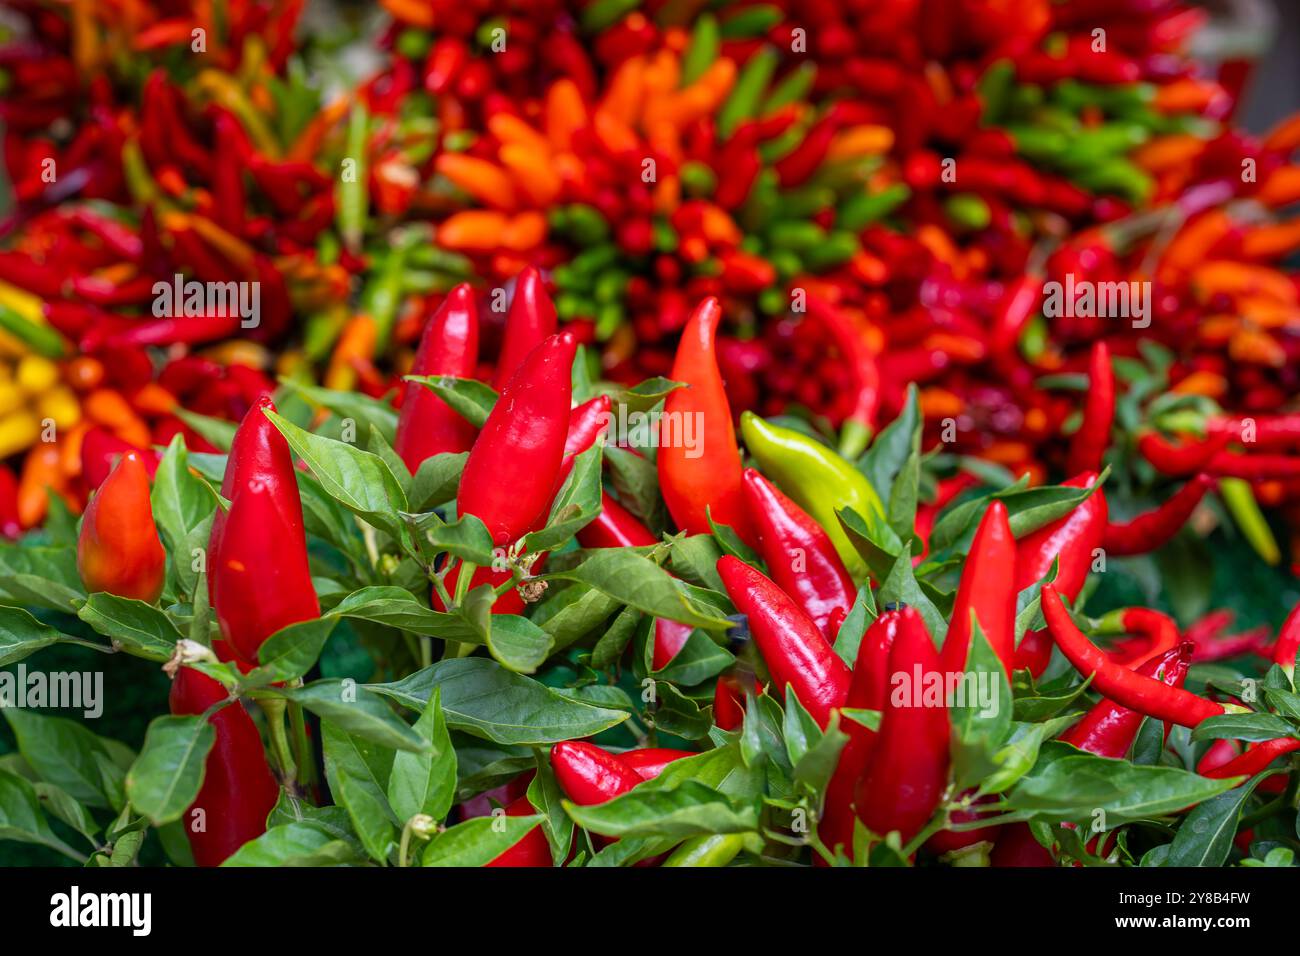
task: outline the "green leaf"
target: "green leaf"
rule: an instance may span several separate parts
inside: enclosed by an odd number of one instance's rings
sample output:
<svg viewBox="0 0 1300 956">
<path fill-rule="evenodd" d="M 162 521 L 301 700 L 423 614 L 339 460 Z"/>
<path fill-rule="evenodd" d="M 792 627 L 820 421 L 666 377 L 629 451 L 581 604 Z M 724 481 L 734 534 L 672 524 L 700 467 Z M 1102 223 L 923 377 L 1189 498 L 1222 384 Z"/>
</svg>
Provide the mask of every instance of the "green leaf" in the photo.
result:
<svg viewBox="0 0 1300 956">
<path fill-rule="evenodd" d="M 137 599 L 126 598 L 104 592 L 91 595 L 78 612 L 78 617 L 100 633 L 110 638 L 127 653 L 150 660 L 165 661 L 171 657 L 181 636 L 175 626 L 162 610 Z"/>
<path fill-rule="evenodd" d="M 795 783 L 803 786 L 818 800 L 826 788 L 839 760 L 840 754 L 850 738 L 839 727 L 841 713 L 835 710 L 824 733 L 820 733 L 815 741 L 810 744 L 794 763 L 793 778 Z"/>
<path fill-rule="evenodd" d="M 417 814 L 424 813 L 439 821 L 445 818 L 453 802 L 457 776 L 457 762 L 440 704 L 440 692 L 435 688 L 426 709 L 413 728 L 429 743 L 431 750 L 425 753 L 398 752 L 394 758 L 387 788 L 388 799 L 399 821 L 408 821 Z"/>
<path fill-rule="evenodd" d="M 64 718 L 41 715 L 30 710 L 15 708 L 0 708 L 17 741 L 19 753 L 39 778 L 57 786 L 74 799 L 90 807 L 119 809 L 126 764 L 134 759 L 134 754 L 121 745 L 96 735 L 78 722 Z"/>
<path fill-rule="evenodd" d="M 126 792 L 132 806 L 157 826 L 179 819 L 198 796 L 203 778 L 206 758 L 216 739 L 215 729 L 204 715 L 191 716 L 164 716 L 156 718 L 150 723 L 141 752 L 126 777 Z"/>
<path fill-rule="evenodd" d="M 358 737 L 386 748 L 420 753 L 428 750 L 428 743 L 408 725 L 402 721 L 380 697 L 351 680 L 328 678 L 297 688 L 277 689 L 276 694 L 296 702 L 354 737 Z"/>
<path fill-rule="evenodd" d="M 453 613 L 435 611 L 424 605 L 406 589 L 392 586 L 371 586 L 352 592 L 328 613 L 334 617 L 345 617 L 372 622 L 426 636 L 466 643 L 483 643 L 482 635 L 469 624 L 463 616 Z"/>
<path fill-rule="evenodd" d="M 735 657 L 730 652 L 716 644 L 705 632 L 693 630 L 680 650 L 662 670 L 650 672 L 657 680 L 668 681 L 684 687 L 692 687 L 720 674 L 735 662 Z"/>
<path fill-rule="evenodd" d="M 0 586 L 9 604 L 43 608 L 72 614 L 74 606 L 85 597 L 76 563 L 76 547 L 24 547 L 10 546 L 0 548 Z"/>
<path fill-rule="evenodd" d="M 400 541 L 407 540 L 407 529 L 398 514 L 409 510 L 406 498 L 399 483 L 382 459 L 349 444 L 314 435 L 298 427 L 274 412 L 264 409 L 264 413 L 281 432 L 295 454 L 305 462 L 325 492 L 354 514 Z"/>
<path fill-rule="evenodd" d="M 572 842 L 574 825 L 563 806 L 564 797 L 548 759 L 539 753 L 537 761 L 537 771 L 529 785 L 527 795 L 530 802 L 543 816 L 543 828 L 551 848 L 553 859 L 559 865 L 567 859 Z"/>
<path fill-rule="evenodd" d="M 0 605 L 0 667 L 18 662 L 40 649 L 58 643 L 63 635 L 56 629 L 40 622 L 24 609 Z"/>
<path fill-rule="evenodd" d="M 82 856 L 61 840 L 50 827 L 41 809 L 39 798 L 31 783 L 20 776 L 0 769 L 0 840 L 9 840 L 46 846 L 77 860 Z"/>
<path fill-rule="evenodd" d="M 657 470 L 652 456 L 637 454 L 630 450 L 610 443 L 605 450 L 605 461 L 609 465 L 613 485 L 620 503 L 624 505 L 653 532 L 657 533 L 664 528 L 664 506 L 660 495 Z"/>
<path fill-rule="evenodd" d="M 430 389 L 450 407 L 477 428 L 482 428 L 498 398 L 498 394 L 487 384 L 474 379 L 463 379 L 450 376 L 428 376 L 406 375 L 404 379 Z"/>
<path fill-rule="evenodd" d="M 592 651 L 591 664 L 593 669 L 604 670 L 614 665 L 620 658 L 644 617 L 642 613 L 633 608 L 627 607 L 621 611 L 597 642 Z"/>
<path fill-rule="evenodd" d="M 611 548 L 591 551 L 588 557 L 573 569 L 547 575 L 547 577 L 577 581 L 599 590 L 620 602 L 654 616 L 667 618 L 707 629 L 723 630 L 731 627 L 731 622 L 705 613 L 690 604 L 671 576 L 650 559 L 631 550 Z"/>
<path fill-rule="evenodd" d="M 554 643 L 549 633 L 525 617 L 508 614 L 489 614 L 490 626 L 486 636 L 486 642 L 492 657 L 511 670 L 520 673 L 531 673 L 537 670 L 551 653 Z"/>
<path fill-rule="evenodd" d="M 421 462 L 412 480 L 408 496 L 411 509 L 418 512 L 426 511 L 450 501 L 456 497 L 461 475 L 468 457 L 468 452 L 456 453 L 441 453 L 430 457 Z"/>
<path fill-rule="evenodd" d="M 1294 729 L 1290 723 L 1278 716 L 1266 713 L 1257 712 L 1242 714 L 1225 714 L 1208 718 L 1200 722 L 1192 731 L 1192 741 L 1200 741 L 1214 739 L 1235 739 L 1250 742 L 1260 742 L 1294 735 Z"/>
<path fill-rule="evenodd" d="M 992 649 L 972 611 L 972 628 L 970 648 L 964 676 L 949 706 L 951 728 L 953 776 L 957 788 L 964 788 L 977 783 L 997 768 L 995 755 L 1002 747 L 1010 733 L 1013 705 L 1010 688 L 998 657 Z"/>
<path fill-rule="evenodd" d="M 683 838 L 699 834 L 742 833 L 757 829 L 758 819 L 754 805 L 737 806 L 723 794 L 701 783 L 689 779 L 671 789 L 636 788 L 606 803 L 590 806 L 578 806 L 566 800 L 565 808 L 577 824 L 594 832 L 613 837 L 666 837 Z"/>
<path fill-rule="evenodd" d="M 1225 864 L 1231 851 L 1243 808 L 1254 790 L 1270 774 L 1261 772 L 1245 784 L 1211 798 L 1193 808 L 1179 827 L 1163 864 L 1172 867 L 1219 867 Z"/>
<path fill-rule="evenodd" d="M 859 589 L 853 605 L 842 622 L 834 643 L 834 651 L 851 669 L 856 660 L 861 641 L 867 628 L 878 615 L 874 594 L 869 586 L 864 584 Z"/>
<path fill-rule="evenodd" d="M 222 452 L 230 452 L 238 424 L 227 420 L 199 414 L 178 406 L 173 412 L 202 438 Z"/>
<path fill-rule="evenodd" d="M 481 566 L 490 566 L 497 552 L 491 534 L 481 520 L 476 515 L 463 515 L 457 521 L 450 523 L 421 523 L 420 530 L 436 553 L 448 553 Z"/>
<path fill-rule="evenodd" d="M 355 831 L 371 858 L 381 862 L 386 860 L 397 838 L 397 831 L 401 824 L 388 802 L 386 794 L 395 756 L 393 750 L 352 734 L 328 719 L 322 720 L 322 742 L 326 775 L 330 790 L 336 801 L 346 809 Z M 419 738 L 422 744 L 428 746 L 424 738 Z"/>
<path fill-rule="evenodd" d="M 600 514 L 602 495 L 601 468 L 603 445 L 599 441 L 590 448 L 575 457 L 573 467 L 552 504 L 546 525 L 541 529 L 525 536 L 525 550 L 530 553 L 552 550 L 565 543 Z"/>
<path fill-rule="evenodd" d="M 715 566 L 722 555 L 717 539 L 711 534 L 694 535 L 683 535 L 675 538 L 669 548 L 669 564 L 674 574 L 687 581 L 716 591 L 725 592 L 725 588 Z"/>
<path fill-rule="evenodd" d="M 919 432 L 922 423 L 918 389 L 912 382 L 907 388 L 905 403 L 898 416 L 878 434 L 871 446 L 858 462 L 857 467 L 868 479 L 873 488 L 879 489 L 892 488 L 899 473 L 904 467 L 914 448 L 919 448 Z"/>
<path fill-rule="evenodd" d="M 295 822 L 273 827 L 255 839 L 245 844 L 222 864 L 223 867 L 306 867 L 352 865 L 365 861 L 348 841 L 333 838 L 326 832 L 308 823 Z"/>
<path fill-rule="evenodd" d="M 882 606 L 891 603 L 903 602 L 915 609 L 922 617 L 936 646 L 941 646 L 947 631 L 947 623 L 944 616 L 920 587 L 913 572 L 910 545 L 906 545 L 895 561 L 887 577 L 878 590 L 875 600 Z"/>
<path fill-rule="evenodd" d="M 367 685 L 371 691 L 388 696 L 407 707 L 422 711 L 435 687 L 441 688 L 441 702 L 448 726 L 504 745 L 546 746 L 561 740 L 587 738 L 627 720 L 627 713 L 574 701 L 532 679 L 509 671 L 493 660 L 472 657 L 442 661 L 393 683 Z"/>
<path fill-rule="evenodd" d="M 258 650 L 259 666 L 245 677 L 245 686 L 253 687 L 279 682 L 288 683 L 306 674 L 318 660 L 326 642 L 338 622 L 337 617 L 329 615 L 290 624 L 270 635 Z"/>
<path fill-rule="evenodd" d="M 474 818 L 447 829 L 433 838 L 425 849 L 422 860 L 424 866 L 451 867 L 483 867 L 522 839 L 532 828 L 543 821 L 541 815 L 515 816 L 499 815 Z"/>
<path fill-rule="evenodd" d="M 150 496 L 154 519 L 168 555 L 168 562 L 180 593 L 187 595 L 193 593 L 198 577 L 191 560 L 190 539 L 192 533 L 202 526 L 208 527 L 217 506 L 217 496 L 209 485 L 190 471 L 184 437 L 177 433 L 172 439 L 158 466 Z"/>
</svg>

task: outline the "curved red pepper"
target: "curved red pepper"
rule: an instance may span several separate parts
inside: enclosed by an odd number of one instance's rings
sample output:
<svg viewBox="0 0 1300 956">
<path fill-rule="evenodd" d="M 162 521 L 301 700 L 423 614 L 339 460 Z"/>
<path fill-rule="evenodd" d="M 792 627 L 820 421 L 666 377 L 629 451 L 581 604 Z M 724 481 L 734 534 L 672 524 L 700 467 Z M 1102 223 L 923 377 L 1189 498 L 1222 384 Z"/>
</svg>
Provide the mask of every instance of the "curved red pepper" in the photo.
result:
<svg viewBox="0 0 1300 956">
<path fill-rule="evenodd" d="M 274 632 L 290 624 L 320 616 L 309 568 L 301 503 L 288 443 L 262 411 L 275 409 L 269 397 L 263 396 L 244 418 L 235 434 L 221 489 L 223 497 L 232 502 L 228 511 L 217 509 L 209 541 L 209 597 L 222 633 L 242 662 L 255 665 L 260 644 Z"/>
<path fill-rule="evenodd" d="M 478 354 L 478 316 L 473 291 L 467 283 L 453 288 L 426 325 L 409 373 L 413 375 L 473 378 L 476 369 Z M 422 385 L 408 382 L 405 386 L 393 448 L 411 472 L 415 472 L 424 460 L 437 454 L 465 452 L 473 445 L 476 430 L 471 423 L 445 403 L 436 393 Z"/>
<path fill-rule="evenodd" d="M 822 821 L 818 827 L 818 835 L 824 845 L 832 851 L 839 845 L 845 854 L 851 856 L 855 793 L 866 766 L 876 739 L 876 733 L 853 720 L 844 718 L 839 727 L 848 737 L 826 791 Z M 902 624 L 902 611 L 884 611 L 868 628 L 861 639 L 844 707 L 883 711 L 888 696 L 889 656 Z"/>
<path fill-rule="evenodd" d="M 827 727 L 832 709 L 843 705 L 848 693 L 850 671 L 814 623 L 785 592 L 760 572 L 734 557 L 725 554 L 717 563 L 717 569 L 729 596 L 739 612 L 748 616 L 750 633 L 782 697 L 787 686 L 793 687 L 796 696 L 821 727 Z"/>
<path fill-rule="evenodd" d="M 1027 669 L 1035 678 L 1041 675 L 1050 661 L 1053 643 L 1046 629 L 1026 631 L 1016 649 L 1014 661 L 1014 670 Z"/>
<path fill-rule="evenodd" d="M 500 389 L 523 363 L 530 353 L 542 342 L 555 333 L 557 321 L 556 312 L 539 269 L 529 265 L 516 276 L 513 298 L 508 311 L 503 344 L 493 379 L 493 386 Z"/>
<path fill-rule="evenodd" d="M 1226 434 L 1215 434 L 1204 440 L 1190 439 L 1178 444 L 1173 443 L 1152 430 L 1139 435 L 1137 446 L 1140 453 L 1161 473 L 1173 477 L 1187 476 L 1202 471 L 1227 444 L 1230 437 Z"/>
<path fill-rule="evenodd" d="M 1300 749 L 1300 739 L 1292 737 L 1284 737 L 1262 742 L 1254 745 L 1238 756 L 1216 767 L 1205 770 L 1197 769 L 1203 776 L 1219 779 L 1240 775 L 1253 776 L 1263 770 L 1277 758 Z"/>
<path fill-rule="evenodd" d="M 629 791 L 644 779 L 617 756 L 585 741 L 562 741 L 552 746 L 550 760 L 560 787 L 573 802 L 583 806 L 603 803 Z"/>
<path fill-rule="evenodd" d="M 152 604 L 158 600 L 164 586 L 166 555 L 157 532 L 150 501 L 149 477 L 139 452 L 131 451 L 124 454 L 97 492 L 93 495 L 83 517 L 77 545 L 77 568 L 88 592 L 106 592 Z"/>
<path fill-rule="evenodd" d="M 829 629 L 836 612 L 847 613 L 856 598 L 856 588 L 825 531 L 805 512 L 754 469 L 746 469 L 742 475 L 749 512 L 758 540 L 760 552 L 772 578 L 812 619 L 826 638 L 832 642 L 837 634 Z"/>
<path fill-rule="evenodd" d="M 654 546 L 659 540 L 633 515 L 606 492 L 602 492 L 601 513 L 577 533 L 577 540 L 585 548 L 633 547 Z"/>
<path fill-rule="evenodd" d="M 1056 589 L 1073 600 L 1081 589 L 1089 571 L 1095 549 L 1100 546 L 1108 515 L 1104 491 L 1098 486 L 1091 495 L 1067 515 L 1028 535 L 1017 543 L 1015 588 L 1017 593 L 1046 576 L 1058 554 L 1060 560 L 1059 571 L 1055 583 Z M 1095 484 L 1098 475 L 1088 472 L 1062 483 L 1069 487 L 1084 488 Z"/>
<path fill-rule="evenodd" d="M 257 727 L 241 702 L 235 700 L 208 718 L 216 732 L 215 742 L 206 759 L 202 785 L 197 797 L 182 819 L 196 864 L 201 867 L 217 867 L 244 844 L 265 832 L 267 817 L 279 798 L 279 787 L 269 766 Z M 226 689 L 218 682 L 195 670 L 185 667 L 179 670 L 170 690 L 169 702 L 172 715 L 198 715 L 228 696 Z"/>
<path fill-rule="evenodd" d="M 753 540 L 744 503 L 741 478 L 742 466 L 730 409 L 715 355 L 716 331 L 721 318 L 721 308 L 716 297 L 703 300 L 689 318 L 680 341 L 671 374 L 673 380 L 685 383 L 687 387 L 675 389 L 665 399 L 663 425 L 657 463 L 662 495 L 677 526 L 692 534 L 710 534 L 709 513 L 717 523 L 731 526 L 747 543 Z M 694 438 L 694 446 L 689 448 L 687 438 Z"/>
<path fill-rule="evenodd" d="M 1072 474 L 1100 470 L 1105 452 L 1109 446 L 1115 410 L 1115 380 L 1108 347 L 1102 340 L 1094 344 L 1090 358 L 1088 383 L 1082 423 L 1072 439 L 1068 459 L 1067 470 Z"/>
<path fill-rule="evenodd" d="M 1148 662 L 1180 646 L 1183 639 L 1174 620 L 1167 615 L 1148 608 L 1125 608 L 1120 616 L 1123 628 L 1133 636 L 1132 643 L 1126 642 L 1122 652 L 1118 647 L 1112 655 L 1117 662 L 1134 669 L 1140 668 Z"/>
<path fill-rule="evenodd" d="M 1075 724 L 1058 739 L 1099 756 L 1119 759 L 1126 755 L 1138 733 L 1145 715 L 1108 699 L 1104 699 L 1095 705 Z M 1136 673 L 1155 679 L 1170 687 L 1181 688 L 1191 662 L 1194 645 L 1188 642 L 1150 659 L 1135 669 Z"/>
<path fill-rule="evenodd" d="M 1149 553 L 1162 546 L 1174 537 L 1191 516 L 1207 491 L 1214 485 L 1214 478 L 1205 474 L 1199 474 L 1188 482 L 1160 506 L 1121 524 L 1107 524 L 1103 534 L 1102 546 L 1109 554 L 1123 556 Z"/>
<path fill-rule="evenodd" d="M 1095 674 L 1092 687 L 1108 698 L 1142 714 L 1193 728 L 1204 719 L 1224 713 L 1224 708 L 1220 705 L 1178 688 L 1172 688 L 1114 662 L 1088 639 L 1074 624 L 1056 588 L 1049 584 L 1042 589 L 1042 609 L 1053 639 L 1066 657 L 1085 678 Z"/>
<path fill-rule="evenodd" d="M 725 673 L 717 679 L 713 705 L 713 723 L 722 730 L 733 731 L 739 729 L 743 724 L 746 711 L 746 689 L 737 676 L 731 673 Z M 755 684 L 750 689 L 756 694 L 762 692 Z"/>
<path fill-rule="evenodd" d="M 904 844 L 920 832 L 936 811 L 947 783 L 949 759 L 947 703 L 941 700 L 937 706 L 925 704 L 920 687 L 913 686 L 918 673 L 925 679 L 941 673 L 939 655 L 920 615 L 912 608 L 902 609 L 900 625 L 889 655 L 888 671 L 891 685 L 904 678 L 891 692 L 885 702 L 879 731 L 856 792 L 855 807 L 859 818 L 874 832 L 881 835 L 897 830 Z"/>
<path fill-rule="evenodd" d="M 1007 508 L 1002 501 L 994 499 L 990 503 L 978 527 L 964 565 L 955 599 L 949 628 L 942 651 L 943 669 L 949 672 L 964 672 L 973 633 L 971 614 L 978 619 L 981 630 L 1009 676 L 1014 669 L 1015 641 L 1016 591 L 1010 571 L 1016 561 L 1016 544 L 1011 530 Z"/>
<path fill-rule="evenodd" d="M 1272 661 L 1290 673 L 1294 671 L 1297 655 L 1300 651 L 1300 603 L 1298 603 L 1288 616 L 1284 622 L 1273 650 Z"/>
<path fill-rule="evenodd" d="M 577 341 L 569 331 L 548 338 L 531 353 L 503 389 L 470 452 L 459 484 L 458 507 L 461 514 L 474 514 L 484 522 L 497 546 L 509 545 L 531 529 L 550 507 L 564 454 L 570 412 L 571 372 Z"/>
</svg>

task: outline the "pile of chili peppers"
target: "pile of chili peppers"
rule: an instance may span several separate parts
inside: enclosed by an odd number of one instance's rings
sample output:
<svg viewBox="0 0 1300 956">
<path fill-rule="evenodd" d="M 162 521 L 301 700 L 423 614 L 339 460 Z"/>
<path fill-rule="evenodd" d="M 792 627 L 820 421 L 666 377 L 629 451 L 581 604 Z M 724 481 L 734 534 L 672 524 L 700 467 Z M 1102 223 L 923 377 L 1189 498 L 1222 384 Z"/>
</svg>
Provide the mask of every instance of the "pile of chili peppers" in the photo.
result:
<svg viewBox="0 0 1300 956">
<path fill-rule="evenodd" d="M 10 662 L 62 642 L 97 644 L 64 628 L 76 618 L 114 649 L 161 665 L 173 680 L 169 706 L 131 761 L 116 797 L 87 783 L 68 796 L 150 827 L 182 821 L 189 848 L 165 847 L 172 862 L 217 865 L 327 864 L 532 866 L 923 865 L 1290 865 L 1300 770 L 1294 707 L 1300 604 L 1279 628 L 1226 636 L 1233 615 L 1218 610 L 1186 627 L 1152 607 L 1087 613 L 1107 559 L 1156 550 L 1191 521 L 1215 477 L 1203 469 L 1166 503 L 1124 522 L 1112 517 L 1100 464 L 1111 451 L 1115 388 L 1096 381 L 1065 454 L 1075 476 L 1055 486 L 959 471 L 923 452 L 918 394 L 851 459 L 808 431 L 744 411 L 737 426 L 719 358 L 720 301 L 705 297 L 690 310 L 669 374 L 631 388 L 589 377 L 535 268 L 515 276 L 494 387 L 476 377 L 485 316 L 469 284 L 456 285 L 426 322 L 398 407 L 351 392 L 313 388 L 315 406 L 293 407 L 297 385 L 257 395 L 233 433 L 213 434 L 216 450 L 191 452 L 179 431 L 158 461 L 131 447 L 113 454 L 77 530 L 62 521 L 0 551 L 22 600 L 0 605 Z M 374 666 L 360 687 L 310 673 L 328 642 L 363 642 Z M 121 866 L 141 845 L 108 843 L 93 852 Z M 52 559 L 65 535 L 75 535 L 75 568 Z M 1104 379 L 1110 355 L 1096 344 L 1088 374 Z M 32 773 L 51 773 L 62 757 L 46 748 Z M 654 412 L 648 431 L 624 428 L 633 415 Z M 14 723 L 22 747 L 33 724 Z M 83 747 L 109 746 L 87 730 Z"/>
</svg>

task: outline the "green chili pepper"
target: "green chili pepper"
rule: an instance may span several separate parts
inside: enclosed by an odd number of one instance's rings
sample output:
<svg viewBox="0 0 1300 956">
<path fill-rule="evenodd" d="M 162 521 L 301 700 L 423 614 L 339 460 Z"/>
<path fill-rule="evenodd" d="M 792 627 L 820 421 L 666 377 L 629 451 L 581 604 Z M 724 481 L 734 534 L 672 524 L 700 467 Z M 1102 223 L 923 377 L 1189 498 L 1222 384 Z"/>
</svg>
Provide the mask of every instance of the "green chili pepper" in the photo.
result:
<svg viewBox="0 0 1300 956">
<path fill-rule="evenodd" d="M 1219 483 L 1219 493 L 1243 536 L 1263 561 L 1270 565 L 1277 565 L 1281 559 L 1280 548 L 1266 519 L 1255 498 L 1249 482 L 1239 478 L 1220 478 Z"/>
<path fill-rule="evenodd" d="M 50 326 L 32 322 L 8 305 L 0 303 L 0 329 L 23 342 L 38 354 L 53 359 L 63 358 L 65 352 L 65 346 L 62 338 L 58 332 Z"/>
<path fill-rule="evenodd" d="M 742 9 L 725 21 L 721 27 L 721 36 L 725 39 L 745 39 L 761 36 L 782 20 L 783 15 L 780 9 L 772 5 L 756 5 Z"/>
<path fill-rule="evenodd" d="M 773 75 L 779 59 L 777 51 L 768 45 L 753 54 L 742 69 L 730 94 L 717 114 L 716 125 L 720 139 L 726 140 L 742 120 L 753 117 Z"/>
<path fill-rule="evenodd" d="M 585 204 L 573 204 L 567 207 L 565 215 L 565 230 L 574 240 L 583 245 L 589 245 L 604 241 L 609 233 L 609 227 L 603 216 L 593 207 Z"/>
<path fill-rule="evenodd" d="M 469 279 L 473 270 L 473 264 L 466 256 L 443 249 L 430 243 L 421 243 L 408 252 L 408 263 L 412 268 L 434 270 Z"/>
<path fill-rule="evenodd" d="M 769 167 L 761 170 L 756 177 L 743 207 L 739 218 L 741 227 L 750 233 L 760 229 L 773 218 L 773 214 L 780 200 L 777 173 Z"/>
<path fill-rule="evenodd" d="M 864 191 L 852 196 L 841 205 L 836 216 L 836 227 L 856 232 L 888 215 L 910 198 L 911 190 L 904 184 L 894 184 L 875 194 Z"/>
<path fill-rule="evenodd" d="M 785 192 L 781 194 L 775 214 L 784 219 L 805 219 L 833 205 L 835 201 L 835 192 L 824 186 L 807 186 Z"/>
<path fill-rule="evenodd" d="M 640 6 L 640 0 L 596 0 L 582 10 L 581 21 L 583 29 L 590 33 L 598 33 L 609 27 Z"/>
<path fill-rule="evenodd" d="M 817 521 L 828 534 L 849 571 L 859 582 L 868 575 L 865 563 L 849 540 L 836 515 L 836 509 L 850 508 L 868 520 L 883 515 L 884 510 L 878 495 L 865 476 L 833 450 L 814 439 L 791 429 L 772 424 L 746 411 L 741 418 L 741 429 L 746 449 L 759 463 L 764 474 Z"/>
<path fill-rule="evenodd" d="M 697 836 L 686 840 L 662 863 L 663 867 L 723 867 L 738 855 L 744 844 L 744 834 L 714 834 Z"/>
<path fill-rule="evenodd" d="M 860 244 L 855 233 L 844 230 L 837 230 L 826 235 L 825 240 L 804 252 L 802 257 L 805 267 L 814 272 L 826 271 L 844 263 L 860 251 Z"/>
<path fill-rule="evenodd" d="M 1116 193 L 1135 205 L 1143 204 L 1153 188 L 1153 183 L 1150 177 L 1137 166 L 1123 159 L 1112 159 L 1077 173 L 1078 182 L 1093 192 L 1109 192 Z"/>
<path fill-rule="evenodd" d="M 716 18 L 712 14 L 704 13 L 698 18 L 693 29 L 690 41 L 681 61 L 680 74 L 680 87 L 686 87 L 698 80 L 716 60 L 720 50 L 719 30 Z"/>
<path fill-rule="evenodd" d="M 961 193 L 950 196 L 945 202 L 945 212 L 954 225 L 966 230 L 978 230 L 986 228 L 991 220 L 991 212 L 987 203 L 980 197 L 972 193 Z"/>
<path fill-rule="evenodd" d="M 679 177 L 683 190 L 689 195 L 695 197 L 707 197 L 713 195 L 717 185 L 717 178 L 715 172 L 707 164 L 694 160 L 683 163 L 679 171 Z"/>
<path fill-rule="evenodd" d="M 652 225 L 655 249 L 664 253 L 671 253 L 676 251 L 679 245 L 679 237 L 676 231 L 668 221 L 656 219 Z"/>
<path fill-rule="evenodd" d="M 413 60 L 423 60 L 427 55 L 432 42 L 429 34 L 422 30 L 411 28 L 406 28 L 398 36 L 395 45 L 395 49 L 402 57 Z"/>
<path fill-rule="evenodd" d="M 813 222 L 805 220 L 789 220 L 774 223 L 767 232 L 767 240 L 774 249 L 786 249 L 798 252 L 806 252 L 825 242 L 827 237 L 826 231 Z"/>
<path fill-rule="evenodd" d="M 1013 65 L 1008 59 L 1002 59 L 991 64 L 980 78 L 976 86 L 977 93 L 984 106 L 981 123 L 986 126 L 998 124 L 1004 116 L 1014 84 L 1015 70 Z"/>
<path fill-rule="evenodd" d="M 368 202 L 366 142 L 368 122 L 368 114 L 364 106 L 358 105 L 353 108 L 348 125 L 345 148 L 345 157 L 354 163 L 352 178 L 341 177 L 337 189 L 337 222 L 340 233 L 348 249 L 355 253 L 359 252 L 365 234 Z"/>
<path fill-rule="evenodd" d="M 816 65 L 810 62 L 804 62 L 785 76 L 772 90 L 764 102 L 762 112 L 765 114 L 773 112 L 789 104 L 803 101 L 811 90 L 816 78 Z"/>
<path fill-rule="evenodd" d="M 789 128 L 779 135 L 762 143 L 758 147 L 758 153 L 765 165 L 769 165 L 791 152 L 805 139 L 808 129 L 808 123 L 794 123 Z"/>
</svg>

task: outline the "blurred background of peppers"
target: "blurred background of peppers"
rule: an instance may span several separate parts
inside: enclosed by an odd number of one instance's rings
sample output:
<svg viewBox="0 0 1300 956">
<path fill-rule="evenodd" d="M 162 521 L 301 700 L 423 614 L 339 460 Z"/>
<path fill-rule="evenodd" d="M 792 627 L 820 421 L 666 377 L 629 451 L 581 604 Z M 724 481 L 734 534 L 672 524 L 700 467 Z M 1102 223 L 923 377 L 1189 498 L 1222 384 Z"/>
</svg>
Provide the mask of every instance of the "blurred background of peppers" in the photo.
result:
<svg viewBox="0 0 1300 956">
<path fill-rule="evenodd" d="M 1270 36 L 1297 29 L 1262 3 L 1189 4 L 1175 0 L 901 0 L 707 3 L 700 0 L 389 0 L 373 5 L 273 0 L 118 2 L 5 2 L 0 106 L 10 198 L 0 229 L 0 525 L 10 536 L 43 521 L 52 491 L 76 514 L 113 453 L 164 444 L 179 430 L 200 451 L 214 419 L 235 421 L 277 376 L 383 396 L 410 364 L 417 330 L 453 284 L 468 279 L 481 287 L 487 366 L 498 350 L 505 315 L 491 308 L 492 288 L 530 263 L 545 269 L 559 310 L 605 378 L 629 382 L 668 372 L 677 336 L 695 302 L 717 294 L 725 307 L 719 351 L 734 411 L 794 416 L 823 431 L 849 423 L 847 452 L 898 411 L 907 382 L 919 383 L 929 440 L 939 451 L 1040 480 L 1062 475 L 1094 342 L 1107 343 L 1121 388 L 1114 478 L 1137 497 L 1166 498 L 1171 471 L 1143 450 L 1215 441 L 1226 509 L 1264 560 L 1300 562 L 1300 419 L 1287 416 L 1300 384 L 1300 308 L 1294 264 L 1300 243 L 1300 121 L 1254 96 L 1255 133 L 1237 125 Z M 234 316 L 154 318 L 152 285 L 179 273 L 199 280 L 261 282 L 261 324 L 245 331 Z M 1152 282 L 1149 328 L 1104 318 L 1044 318 L 1043 284 L 1074 280 Z"/>
</svg>

